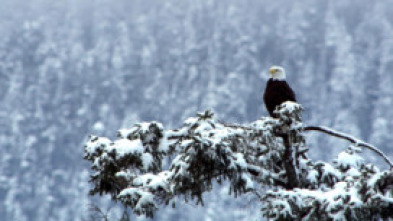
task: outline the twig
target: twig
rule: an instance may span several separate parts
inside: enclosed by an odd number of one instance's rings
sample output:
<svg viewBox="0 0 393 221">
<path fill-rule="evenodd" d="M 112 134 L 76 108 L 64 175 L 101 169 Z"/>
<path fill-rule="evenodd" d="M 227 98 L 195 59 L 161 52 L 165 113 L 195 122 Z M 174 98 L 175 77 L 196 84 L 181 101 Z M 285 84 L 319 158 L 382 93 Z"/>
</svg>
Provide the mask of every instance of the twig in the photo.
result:
<svg viewBox="0 0 393 221">
<path fill-rule="evenodd" d="M 368 143 L 353 137 L 347 134 L 340 132 L 334 130 L 326 127 L 316 126 L 306 126 L 308 127 L 304 127 L 304 131 L 318 131 L 346 140 L 356 145 L 356 146 L 363 147 L 375 152 L 376 153 L 380 156 L 390 165 L 391 169 L 393 169 L 393 163 L 389 160 L 385 154 L 376 147 Z"/>
</svg>

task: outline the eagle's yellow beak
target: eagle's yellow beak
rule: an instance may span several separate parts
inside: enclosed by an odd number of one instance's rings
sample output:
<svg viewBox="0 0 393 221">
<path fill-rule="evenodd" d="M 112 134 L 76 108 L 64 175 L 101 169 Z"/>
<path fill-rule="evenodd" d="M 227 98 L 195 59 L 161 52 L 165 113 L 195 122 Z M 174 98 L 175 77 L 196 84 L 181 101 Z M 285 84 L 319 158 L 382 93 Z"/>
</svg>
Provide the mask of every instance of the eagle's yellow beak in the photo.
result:
<svg viewBox="0 0 393 221">
<path fill-rule="evenodd" d="M 270 68 L 269 71 L 270 74 L 273 74 L 277 72 L 277 69 L 273 68 Z"/>
</svg>

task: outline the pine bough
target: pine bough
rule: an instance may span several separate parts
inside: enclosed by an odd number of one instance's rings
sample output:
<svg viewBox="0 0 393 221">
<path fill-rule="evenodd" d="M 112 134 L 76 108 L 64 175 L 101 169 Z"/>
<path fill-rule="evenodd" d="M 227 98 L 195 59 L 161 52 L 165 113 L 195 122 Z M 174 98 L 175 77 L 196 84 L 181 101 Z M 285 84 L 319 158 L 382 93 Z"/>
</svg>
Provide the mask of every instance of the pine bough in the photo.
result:
<svg viewBox="0 0 393 221">
<path fill-rule="evenodd" d="M 381 171 L 375 166 L 367 163 L 357 154 L 362 151 L 356 143 L 343 152 L 331 163 L 315 161 L 307 157 L 307 150 L 304 137 L 304 128 L 300 116 L 302 108 L 298 103 L 286 102 L 275 111 L 281 116 L 277 119 L 265 117 L 247 125 L 235 125 L 220 122 L 214 119 L 214 114 L 210 111 L 206 111 L 186 120 L 180 129 L 165 130 L 160 123 L 154 122 L 136 124 L 132 128 L 119 130 L 117 139 L 113 141 L 103 137 L 91 136 L 85 146 L 85 159 L 90 161 L 93 172 L 90 180 L 93 185 L 90 194 L 109 194 L 113 199 L 132 209 L 135 214 L 152 217 L 160 204 L 173 203 L 175 197 L 182 197 L 185 201 L 192 200 L 203 205 L 203 193 L 211 190 L 214 182 L 222 183 L 226 179 L 234 196 L 245 193 L 253 193 L 260 196 L 263 215 L 272 220 L 365 220 L 393 218 L 393 171 Z M 261 192 L 261 186 L 268 187 L 269 190 Z M 169 166 L 162 166 L 169 161 Z"/>
</svg>

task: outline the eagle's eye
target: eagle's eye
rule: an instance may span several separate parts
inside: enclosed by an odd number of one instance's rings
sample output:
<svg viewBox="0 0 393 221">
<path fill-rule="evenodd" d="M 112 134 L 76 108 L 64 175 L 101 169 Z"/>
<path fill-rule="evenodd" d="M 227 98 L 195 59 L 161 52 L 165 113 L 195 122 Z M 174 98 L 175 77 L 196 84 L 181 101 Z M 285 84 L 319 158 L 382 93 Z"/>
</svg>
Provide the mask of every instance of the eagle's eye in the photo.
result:
<svg viewBox="0 0 393 221">
<path fill-rule="evenodd" d="M 277 71 L 277 69 L 273 68 L 272 68 L 269 70 L 270 74 L 275 74 Z"/>
</svg>

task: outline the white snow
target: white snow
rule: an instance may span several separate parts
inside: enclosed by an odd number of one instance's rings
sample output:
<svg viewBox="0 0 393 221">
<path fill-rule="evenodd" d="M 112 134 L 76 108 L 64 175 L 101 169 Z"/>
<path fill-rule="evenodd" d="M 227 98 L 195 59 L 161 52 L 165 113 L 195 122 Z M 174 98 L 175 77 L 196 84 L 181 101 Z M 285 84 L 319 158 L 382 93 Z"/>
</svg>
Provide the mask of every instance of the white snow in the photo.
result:
<svg viewBox="0 0 393 221">
<path fill-rule="evenodd" d="M 142 160 L 143 167 L 146 171 L 147 170 L 150 168 L 154 161 L 153 156 L 149 153 L 143 153 L 141 158 Z"/>
<path fill-rule="evenodd" d="M 146 192 L 142 191 L 144 192 L 139 192 L 140 196 L 140 199 L 139 199 L 137 204 L 134 209 L 136 211 L 142 211 L 148 206 L 152 205 L 156 208 L 157 208 L 156 204 L 154 200 L 154 195 L 149 192 Z"/>
<path fill-rule="evenodd" d="M 119 193 L 118 197 L 124 197 L 128 196 L 132 197 L 136 194 L 140 195 L 139 194 L 139 188 L 129 187 L 131 188 L 127 188 L 123 190 Z"/>
<path fill-rule="evenodd" d="M 151 188 L 157 190 L 158 188 L 167 189 L 167 185 L 168 181 L 167 181 L 169 173 L 165 172 L 160 172 L 159 174 L 155 175 L 151 173 L 147 173 L 139 176 L 133 181 L 133 185 L 139 186 L 143 186 L 143 188 Z"/>
<path fill-rule="evenodd" d="M 352 168 L 350 167 L 358 168 L 363 162 L 364 161 L 363 158 L 356 154 L 350 154 L 346 152 L 341 152 L 340 154 L 339 152 L 337 159 L 334 161 L 338 164 L 337 165 L 343 168 Z"/>
<path fill-rule="evenodd" d="M 206 131 L 208 131 L 208 132 L 213 129 L 212 125 L 207 122 L 201 122 L 201 123 L 197 128 L 196 130 L 195 128 L 195 133 L 199 133 L 201 134 Z"/>
<path fill-rule="evenodd" d="M 357 177 L 361 176 L 361 173 L 355 168 L 350 168 L 345 174 L 348 176 L 355 178 L 359 178 Z"/>
<path fill-rule="evenodd" d="M 325 208 L 326 212 L 330 212 L 332 214 L 336 214 L 332 218 L 339 221 L 343 214 L 339 213 L 335 213 L 338 207 L 353 206 L 360 206 L 362 203 L 359 198 L 358 194 L 357 189 L 350 186 L 345 182 L 337 182 L 333 188 L 326 191 L 318 190 L 300 189 L 296 189 L 293 191 L 281 191 L 280 194 L 286 196 L 295 201 L 302 207 L 307 206 L 314 201 L 317 201 L 322 204 L 321 208 Z M 348 198 L 348 201 L 345 205 L 344 198 Z"/>
<path fill-rule="evenodd" d="M 378 173 L 374 175 L 368 180 L 367 186 L 368 185 L 370 187 L 371 187 L 375 186 L 376 182 L 381 179 L 384 174 L 382 173 Z"/>
<path fill-rule="evenodd" d="M 341 173 L 337 170 L 330 164 L 326 163 L 324 163 L 322 177 L 331 176 L 338 177 L 336 178 L 341 178 Z"/>
<path fill-rule="evenodd" d="M 169 148 L 170 144 L 168 140 L 168 134 L 167 132 L 163 132 L 163 136 L 160 140 L 160 141 L 159 145 L 158 150 L 165 153 L 169 151 Z"/>
<path fill-rule="evenodd" d="M 132 203 L 136 201 L 137 202 L 134 208 L 134 211 L 141 213 L 143 211 L 148 207 L 153 206 L 151 207 L 157 208 L 157 207 L 154 200 L 154 195 L 151 193 L 140 188 L 137 188 L 131 187 L 121 191 L 118 195 L 118 198 L 123 201 Z"/>
<path fill-rule="evenodd" d="M 318 177 L 319 173 L 315 170 L 311 170 L 308 174 L 307 176 L 307 180 L 308 180 L 312 183 L 317 183 L 318 181 Z"/>
<path fill-rule="evenodd" d="M 108 147 L 109 151 L 108 151 L 109 153 L 112 148 L 115 150 L 118 157 L 124 157 L 125 155 L 132 154 L 142 154 L 143 152 L 143 145 L 141 141 L 142 140 L 136 139 L 138 140 L 131 140 L 124 138 L 122 139 L 116 140 L 111 147 Z"/>
<path fill-rule="evenodd" d="M 285 101 L 282 105 L 285 107 L 281 109 L 283 110 L 283 111 L 292 113 L 293 112 L 297 110 L 301 109 L 301 105 L 295 102 L 290 101 L 286 101 L 286 103 Z"/>
<path fill-rule="evenodd" d="M 94 153 L 96 152 L 98 148 L 105 148 L 109 146 L 110 146 L 111 142 L 108 138 L 102 137 L 100 137 L 92 136 L 88 142 L 86 144 L 85 151 L 88 153 Z"/>
<path fill-rule="evenodd" d="M 115 176 L 118 177 L 122 177 L 127 180 L 128 180 L 135 176 L 136 175 L 131 172 L 127 170 L 125 171 L 121 171 L 116 173 Z"/>
<path fill-rule="evenodd" d="M 244 155 L 241 153 L 236 153 L 235 156 L 235 164 L 243 170 L 247 169 L 248 164 L 247 163 L 244 158 Z"/>
<path fill-rule="evenodd" d="M 133 127 L 130 129 L 122 129 L 118 130 L 119 137 L 122 138 L 127 138 L 130 134 L 134 133 L 137 129 L 137 127 Z"/>
<path fill-rule="evenodd" d="M 198 122 L 198 118 L 196 117 L 191 117 L 187 119 L 186 119 L 184 123 L 187 125 L 192 125 Z"/>
<path fill-rule="evenodd" d="M 178 137 L 186 135 L 188 132 L 187 128 L 183 127 L 185 128 L 181 128 L 180 130 L 174 130 L 166 131 L 165 133 L 168 138 L 173 137 Z"/>
<path fill-rule="evenodd" d="M 242 173 L 242 181 L 243 179 L 246 183 L 245 187 L 247 190 L 251 190 L 254 189 L 254 183 L 251 178 L 250 176 L 245 173 Z"/>
<path fill-rule="evenodd" d="M 173 180 L 194 179 L 189 172 L 190 162 L 194 162 L 197 151 L 205 151 L 205 156 L 218 162 L 223 161 L 217 154 L 218 149 L 230 157 L 226 169 L 238 172 L 238 176 L 228 182 L 243 182 L 245 190 L 253 190 L 261 180 L 266 184 L 273 184 L 275 180 L 285 181 L 286 170 L 274 171 L 262 166 L 272 164 L 275 158 L 279 157 L 284 148 L 281 142 L 278 142 L 272 133 L 274 127 L 282 122 L 264 118 L 246 126 L 239 125 L 225 126 L 212 120 L 191 119 L 192 124 L 186 124 L 179 130 L 169 130 L 164 132 L 159 145 L 159 150 L 169 150 L 169 143 L 179 152 L 172 161 L 170 169 L 159 174 L 147 173 L 155 162 L 152 154 L 146 152 L 140 139 L 130 140 L 128 135 L 132 133 L 143 133 L 143 139 L 153 139 L 155 134 L 151 134 L 152 123 L 146 123 L 138 124 L 129 130 L 125 129 L 119 131 L 121 138 L 113 142 L 95 137 L 87 144 L 87 149 L 94 150 L 101 147 L 104 151 L 93 163 L 98 167 L 107 163 L 102 159 L 107 159 L 112 151 L 116 152 L 116 158 L 126 157 L 130 154 L 140 156 L 143 168 L 139 172 L 119 171 L 115 176 L 127 178 L 130 187 L 120 192 L 118 196 L 123 202 L 132 202 L 134 211 L 142 211 L 155 206 L 154 195 L 156 190 L 175 191 L 181 183 L 173 183 Z M 313 188 L 319 187 L 319 189 L 302 189 L 271 191 L 266 192 L 275 195 L 269 203 L 277 207 L 270 211 L 272 215 L 288 217 L 293 217 L 293 203 L 302 209 L 317 201 L 333 220 L 343 220 L 346 207 L 364 207 L 364 203 L 360 200 L 359 191 L 359 179 L 361 174 L 358 168 L 363 165 L 363 161 L 353 148 L 339 154 L 333 165 L 318 161 L 315 165 L 311 159 L 302 159 L 300 163 L 299 174 L 307 170 L 307 178 Z M 286 102 L 282 110 L 286 115 L 301 108 L 299 104 L 292 102 Z M 255 180 L 247 171 L 251 168 L 257 171 L 261 174 Z M 385 196 L 376 193 L 374 197 L 381 198 Z M 150 134 L 151 138 L 145 136 Z M 377 177 L 372 179 L 376 181 Z"/>
<path fill-rule="evenodd" d="M 194 141 L 190 139 L 186 139 L 182 141 L 181 142 L 180 147 L 183 148 L 185 148 L 192 144 Z"/>
</svg>

